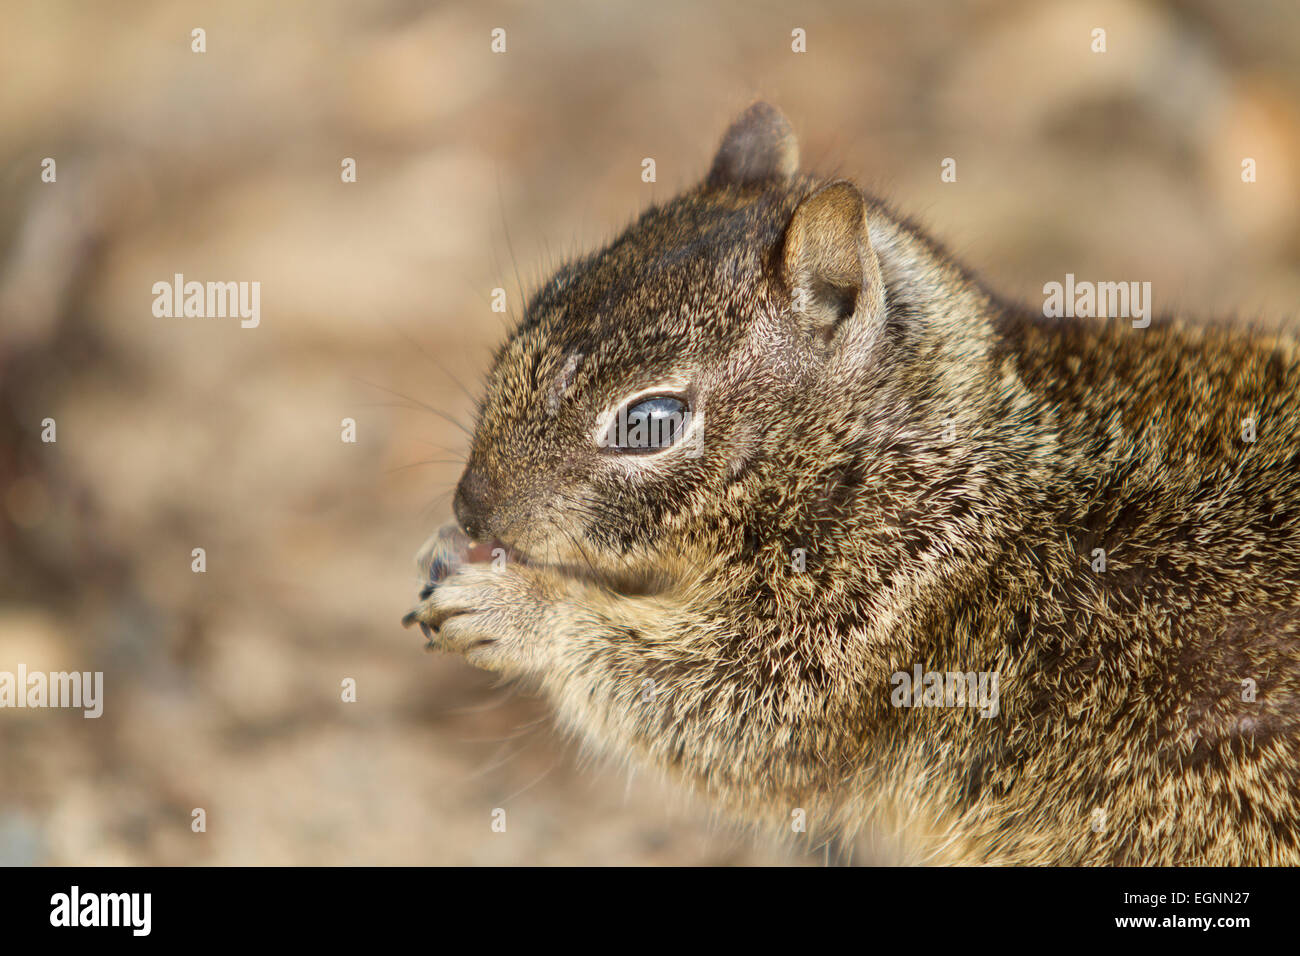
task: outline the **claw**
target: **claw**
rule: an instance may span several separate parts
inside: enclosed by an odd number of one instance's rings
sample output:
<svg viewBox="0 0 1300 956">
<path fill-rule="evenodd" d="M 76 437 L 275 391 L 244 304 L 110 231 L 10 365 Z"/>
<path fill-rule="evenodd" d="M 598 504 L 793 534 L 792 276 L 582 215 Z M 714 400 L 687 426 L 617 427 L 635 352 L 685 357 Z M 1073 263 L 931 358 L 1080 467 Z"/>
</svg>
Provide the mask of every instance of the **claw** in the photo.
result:
<svg viewBox="0 0 1300 956">
<path fill-rule="evenodd" d="M 431 637 L 431 632 L 437 632 L 438 628 L 449 618 L 461 614 L 470 613 L 468 608 L 435 608 L 426 600 L 411 609 L 402 619 L 402 625 L 407 628 L 418 623 L 427 637 Z"/>
<path fill-rule="evenodd" d="M 418 622 L 426 638 L 433 644 L 433 636 L 447 618 L 469 612 L 465 609 L 435 609 L 430 606 L 430 599 L 439 586 L 466 563 L 481 563 L 492 559 L 495 548 L 504 547 L 499 541 L 475 542 L 468 538 L 455 522 L 450 522 L 439 529 L 427 540 L 417 556 L 417 565 L 425 582 L 419 592 L 419 603 L 402 618 L 402 625 L 407 628 Z M 514 558 L 513 552 L 506 551 Z"/>
</svg>

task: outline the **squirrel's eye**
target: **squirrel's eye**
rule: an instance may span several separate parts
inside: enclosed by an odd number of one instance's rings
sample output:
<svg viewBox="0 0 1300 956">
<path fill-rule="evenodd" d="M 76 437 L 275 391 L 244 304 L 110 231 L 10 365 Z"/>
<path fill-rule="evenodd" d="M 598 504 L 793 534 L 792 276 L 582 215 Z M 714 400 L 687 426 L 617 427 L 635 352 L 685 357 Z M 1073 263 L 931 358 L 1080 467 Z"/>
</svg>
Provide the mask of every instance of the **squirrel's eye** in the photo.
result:
<svg viewBox="0 0 1300 956">
<path fill-rule="evenodd" d="M 646 453 L 662 450 L 674 444 L 685 432 L 689 423 L 690 411 L 685 401 L 673 396 L 662 395 L 642 398 L 622 407 L 611 422 L 601 442 L 602 447 L 619 452 Z"/>
</svg>

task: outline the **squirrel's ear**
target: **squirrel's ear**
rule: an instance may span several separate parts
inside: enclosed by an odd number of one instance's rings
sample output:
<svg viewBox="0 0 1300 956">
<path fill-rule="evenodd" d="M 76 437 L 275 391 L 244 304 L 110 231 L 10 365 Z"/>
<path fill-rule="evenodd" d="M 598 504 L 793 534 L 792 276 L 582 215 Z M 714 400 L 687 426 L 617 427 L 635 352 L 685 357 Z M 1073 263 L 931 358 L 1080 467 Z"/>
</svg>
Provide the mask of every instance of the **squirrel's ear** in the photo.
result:
<svg viewBox="0 0 1300 956">
<path fill-rule="evenodd" d="M 706 181 L 708 186 L 746 185 L 769 180 L 785 180 L 794 175 L 798 167 L 798 143 L 792 128 L 778 109 L 764 102 L 755 102 L 730 127 L 724 137 Z"/>
<path fill-rule="evenodd" d="M 814 335 L 827 343 L 848 323 L 872 341 L 884 322 L 884 291 L 878 261 L 870 244 L 866 203 L 857 187 L 846 181 L 835 181 L 819 189 L 799 203 L 786 230 L 782 262 L 782 279 L 793 300 L 795 317 Z"/>
</svg>

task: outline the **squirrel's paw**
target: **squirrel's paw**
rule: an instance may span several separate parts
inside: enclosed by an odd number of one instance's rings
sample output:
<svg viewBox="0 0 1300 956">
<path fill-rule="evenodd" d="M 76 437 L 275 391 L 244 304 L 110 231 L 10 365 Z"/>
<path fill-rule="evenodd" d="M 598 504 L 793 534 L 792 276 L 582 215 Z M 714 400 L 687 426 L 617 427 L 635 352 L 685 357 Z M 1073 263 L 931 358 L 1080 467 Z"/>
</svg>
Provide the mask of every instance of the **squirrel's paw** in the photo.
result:
<svg viewBox="0 0 1300 956">
<path fill-rule="evenodd" d="M 402 619 L 405 626 L 419 624 L 429 640 L 429 648 L 463 654 L 474 665 L 494 670 L 520 670 L 536 664 L 552 628 L 556 596 L 541 571 L 512 563 L 500 568 L 482 564 L 461 565 L 437 585 Z"/>
</svg>

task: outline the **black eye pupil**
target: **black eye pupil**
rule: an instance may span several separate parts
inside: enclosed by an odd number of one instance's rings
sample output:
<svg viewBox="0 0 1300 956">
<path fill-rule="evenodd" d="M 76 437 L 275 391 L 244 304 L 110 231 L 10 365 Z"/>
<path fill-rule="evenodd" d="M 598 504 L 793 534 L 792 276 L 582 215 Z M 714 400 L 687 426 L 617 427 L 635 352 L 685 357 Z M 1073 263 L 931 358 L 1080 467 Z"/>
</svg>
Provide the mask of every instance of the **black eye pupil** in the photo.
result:
<svg viewBox="0 0 1300 956">
<path fill-rule="evenodd" d="M 669 396 L 656 396 L 638 401 L 622 410 L 614 421 L 610 444 L 613 448 L 623 451 L 653 451 L 668 447 L 675 443 L 685 431 L 689 414 L 686 404 L 679 399 Z"/>
</svg>

